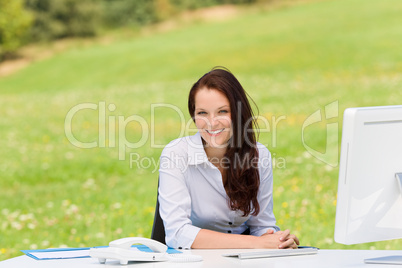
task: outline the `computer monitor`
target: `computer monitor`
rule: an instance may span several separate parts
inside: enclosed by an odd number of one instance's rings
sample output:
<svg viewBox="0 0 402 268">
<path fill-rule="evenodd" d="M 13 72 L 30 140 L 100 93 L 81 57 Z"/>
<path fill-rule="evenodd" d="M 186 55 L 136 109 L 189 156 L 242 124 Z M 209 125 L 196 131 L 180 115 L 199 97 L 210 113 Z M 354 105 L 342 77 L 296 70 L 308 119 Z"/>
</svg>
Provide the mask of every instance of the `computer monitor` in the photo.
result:
<svg viewBox="0 0 402 268">
<path fill-rule="evenodd" d="M 335 227 L 335 241 L 346 245 L 402 238 L 402 111 L 402 105 L 394 106 L 352 108 L 346 109 L 344 113 L 340 162 L 339 171 L 338 190 Z"/>
</svg>

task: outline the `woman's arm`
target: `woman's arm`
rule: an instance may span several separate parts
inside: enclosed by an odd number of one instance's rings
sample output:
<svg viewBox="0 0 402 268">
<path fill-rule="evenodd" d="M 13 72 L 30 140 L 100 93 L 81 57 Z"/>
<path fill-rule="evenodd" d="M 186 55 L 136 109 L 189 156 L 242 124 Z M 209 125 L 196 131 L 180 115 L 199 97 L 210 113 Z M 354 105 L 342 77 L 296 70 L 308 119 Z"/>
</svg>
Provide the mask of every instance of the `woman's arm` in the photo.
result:
<svg viewBox="0 0 402 268">
<path fill-rule="evenodd" d="M 222 233 L 205 229 L 201 229 L 198 233 L 191 247 L 201 249 L 201 248 L 205 249 L 210 248 L 210 249 L 227 248 L 269 248 L 273 249 L 296 248 L 299 243 L 298 239 L 294 235 L 290 235 L 289 230 L 283 231 L 279 231 L 275 233 L 271 230 L 261 236 L 233 234 Z"/>
<path fill-rule="evenodd" d="M 270 153 L 266 147 L 260 144 L 259 145 L 259 155 L 260 159 L 259 163 L 260 179 L 260 187 L 258 195 L 258 199 L 260 206 L 260 213 L 256 216 L 251 216 L 249 220 L 245 223 L 250 227 L 251 235 L 259 236 L 270 239 L 272 238 L 273 230 L 277 231 L 275 234 L 279 235 L 280 243 L 277 248 L 293 248 L 299 246 L 299 239 L 294 235 L 290 234 L 290 230 L 280 231 L 275 222 L 275 217 L 273 213 L 273 185 L 272 162 Z M 270 247 L 270 241 L 265 240 L 266 246 Z M 279 241 L 274 239 L 274 243 Z"/>
<path fill-rule="evenodd" d="M 180 143 L 178 145 L 170 147 L 168 145 L 163 151 L 160 160 L 160 168 L 159 172 L 160 176 L 159 183 L 159 193 L 160 215 L 164 223 L 165 235 L 167 246 L 175 248 L 190 248 L 200 228 L 193 225 L 190 219 L 192 202 L 190 194 L 185 181 L 187 166 L 186 151 L 182 148 L 184 144 Z"/>
</svg>

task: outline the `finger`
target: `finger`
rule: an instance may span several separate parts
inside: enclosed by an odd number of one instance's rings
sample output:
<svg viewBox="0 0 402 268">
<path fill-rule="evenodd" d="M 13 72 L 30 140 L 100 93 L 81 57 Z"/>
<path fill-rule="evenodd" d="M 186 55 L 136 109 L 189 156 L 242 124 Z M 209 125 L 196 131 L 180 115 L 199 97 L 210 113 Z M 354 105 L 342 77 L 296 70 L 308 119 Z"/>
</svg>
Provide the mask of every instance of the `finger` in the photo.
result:
<svg viewBox="0 0 402 268">
<path fill-rule="evenodd" d="M 267 232 L 260 236 L 275 234 L 273 233 L 275 233 L 274 230 L 270 229 L 269 229 L 266 231 Z"/>
<path fill-rule="evenodd" d="M 299 240 L 296 236 L 292 234 L 292 235 L 289 236 L 289 238 L 292 238 L 297 245 L 300 245 L 300 241 Z"/>
<path fill-rule="evenodd" d="M 300 245 L 300 241 L 299 240 L 295 235 L 291 234 L 290 234 L 288 238 L 289 239 L 293 239 L 296 244 L 299 245 Z"/>
<path fill-rule="evenodd" d="M 300 241 L 299 241 L 298 237 L 294 236 L 294 238 L 293 238 L 296 244 L 299 245 L 300 245 Z"/>
<path fill-rule="evenodd" d="M 287 241 L 279 245 L 279 247 L 280 249 L 291 248 L 294 246 L 295 246 L 295 241 L 292 239 L 287 239 L 289 240 L 285 240 Z"/>
<path fill-rule="evenodd" d="M 285 241 L 289 235 L 290 234 L 290 230 L 288 229 L 286 230 L 281 234 L 280 241 Z"/>
<path fill-rule="evenodd" d="M 260 236 L 265 236 L 273 234 L 273 231 L 271 230 L 266 230 L 268 231 Z"/>
</svg>

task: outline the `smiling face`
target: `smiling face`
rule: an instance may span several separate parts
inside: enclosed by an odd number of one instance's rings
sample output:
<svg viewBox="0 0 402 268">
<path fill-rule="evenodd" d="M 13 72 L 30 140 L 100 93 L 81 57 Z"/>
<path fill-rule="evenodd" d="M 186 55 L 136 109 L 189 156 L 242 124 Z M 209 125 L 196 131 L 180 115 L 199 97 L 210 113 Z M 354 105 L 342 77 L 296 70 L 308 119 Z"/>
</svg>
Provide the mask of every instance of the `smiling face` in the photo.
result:
<svg viewBox="0 0 402 268">
<path fill-rule="evenodd" d="M 215 148 L 226 148 L 229 140 L 232 134 L 232 125 L 229 99 L 221 92 L 215 89 L 200 88 L 195 95 L 195 110 L 194 114 L 195 118 L 195 123 L 202 137 L 208 146 Z"/>
</svg>

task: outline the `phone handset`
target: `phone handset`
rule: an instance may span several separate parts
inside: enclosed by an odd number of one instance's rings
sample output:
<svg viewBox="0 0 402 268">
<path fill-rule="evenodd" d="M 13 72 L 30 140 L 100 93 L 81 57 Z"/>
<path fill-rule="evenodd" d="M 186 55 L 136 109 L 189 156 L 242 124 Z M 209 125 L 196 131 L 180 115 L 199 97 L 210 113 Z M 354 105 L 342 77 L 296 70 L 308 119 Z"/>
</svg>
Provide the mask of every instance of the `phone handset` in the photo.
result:
<svg viewBox="0 0 402 268">
<path fill-rule="evenodd" d="M 109 259 L 119 260 L 121 265 L 126 265 L 130 261 L 167 261 L 168 259 L 166 251 L 167 251 L 167 246 L 157 241 L 145 238 L 139 237 L 126 237 L 128 238 L 123 238 L 110 242 L 108 247 L 90 248 L 90 256 L 94 258 L 98 258 L 99 262 L 103 264 Z M 130 247 L 134 244 L 143 244 L 155 252 L 150 252 L 140 251 L 139 249 Z"/>
<path fill-rule="evenodd" d="M 153 251 L 155 252 L 164 253 L 166 252 L 168 248 L 166 245 L 154 240 L 146 238 L 138 237 L 125 237 L 127 238 L 123 238 L 116 240 L 112 241 L 109 243 L 109 247 L 112 247 L 126 249 L 130 249 L 133 244 L 142 244 L 148 247 Z"/>
</svg>

